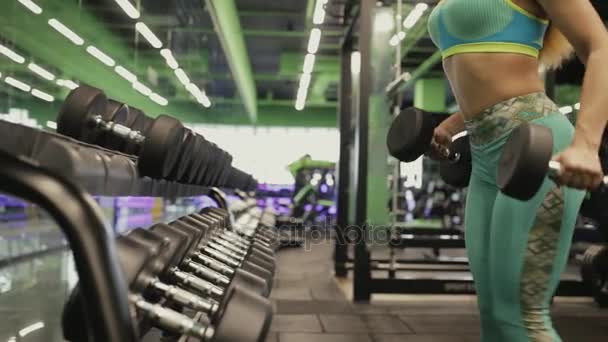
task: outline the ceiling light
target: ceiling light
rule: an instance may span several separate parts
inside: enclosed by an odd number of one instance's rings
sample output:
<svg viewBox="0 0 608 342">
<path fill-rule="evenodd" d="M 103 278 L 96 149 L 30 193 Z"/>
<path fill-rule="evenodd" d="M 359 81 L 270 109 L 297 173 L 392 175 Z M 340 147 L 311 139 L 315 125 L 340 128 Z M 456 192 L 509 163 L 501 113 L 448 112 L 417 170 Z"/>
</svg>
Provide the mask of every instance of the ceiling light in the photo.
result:
<svg viewBox="0 0 608 342">
<path fill-rule="evenodd" d="M 55 79 L 55 75 L 45 69 L 34 63 L 30 63 L 27 68 L 41 77 L 47 80 L 52 81 Z"/>
<path fill-rule="evenodd" d="M 47 121 L 46 124 L 47 127 L 53 129 L 57 130 L 57 123 L 53 121 Z"/>
<path fill-rule="evenodd" d="M 573 104 L 575 105 L 573 106 L 575 110 L 580 110 L 580 103 L 575 103 L 577 104 Z"/>
<path fill-rule="evenodd" d="M 428 4 L 424 3 L 419 3 L 415 6 L 415 10 L 416 9 L 422 12 L 426 11 L 428 8 Z"/>
<path fill-rule="evenodd" d="M 315 61 L 315 55 L 313 54 L 307 54 L 305 57 L 304 62 L 303 71 L 305 74 L 309 74 L 313 72 Z"/>
<path fill-rule="evenodd" d="M 378 12 L 375 16 L 374 21 L 374 27 L 376 31 L 381 32 L 386 32 L 393 31 L 395 24 L 395 19 L 391 11 L 383 10 Z"/>
<path fill-rule="evenodd" d="M 295 107 L 296 110 L 300 111 L 304 109 L 307 96 L 307 92 L 308 92 L 306 88 L 300 88 L 298 91 Z"/>
<path fill-rule="evenodd" d="M 74 82 L 70 80 L 60 79 L 59 78 L 56 82 L 57 85 L 62 86 L 71 90 L 73 90 L 79 87 L 79 85 Z"/>
<path fill-rule="evenodd" d="M 31 94 L 36 97 L 45 101 L 49 102 L 53 102 L 55 99 L 54 97 L 49 94 L 46 93 L 34 88 L 34 89 L 31 90 Z"/>
<path fill-rule="evenodd" d="M 15 62 L 21 64 L 25 62 L 25 58 L 18 54 L 12 50 L 5 46 L 0 44 L 0 54 L 4 55 Z"/>
<path fill-rule="evenodd" d="M 424 3 L 418 3 L 414 8 L 408 15 L 405 20 L 404 19 L 403 26 L 407 29 L 411 29 L 421 17 L 428 8 L 428 5 Z"/>
<path fill-rule="evenodd" d="M 162 106 L 164 106 L 168 105 L 168 100 L 161 96 L 155 93 L 153 93 L 149 96 L 151 100 L 158 104 Z"/>
<path fill-rule="evenodd" d="M 20 3 L 32 12 L 37 15 L 42 13 L 42 8 L 32 1 L 30 0 L 18 0 Z"/>
<path fill-rule="evenodd" d="M 140 82 L 137 81 L 132 84 L 132 85 L 135 90 L 139 92 L 143 95 L 146 96 L 150 96 L 152 93 L 151 89 L 146 86 Z"/>
<path fill-rule="evenodd" d="M 112 67 L 115 65 L 115 62 L 111 57 L 104 53 L 94 46 L 88 46 L 86 50 L 87 52 L 107 66 Z"/>
<path fill-rule="evenodd" d="M 198 97 L 201 93 L 202 94 L 200 89 L 193 83 L 191 83 L 187 85 L 186 88 L 194 97 Z"/>
<path fill-rule="evenodd" d="M 152 47 L 156 48 L 160 48 L 162 47 L 162 43 L 158 37 L 150 30 L 146 24 L 142 22 L 138 22 L 135 27 L 138 32 L 149 42 Z"/>
<path fill-rule="evenodd" d="M 299 85 L 300 89 L 304 88 L 308 89 L 308 88 L 310 85 L 311 79 L 311 75 L 309 74 L 302 74 L 301 76 Z"/>
<path fill-rule="evenodd" d="M 75 44 L 79 46 L 83 45 L 84 44 L 84 40 L 74 32 L 62 23 L 57 20 L 58 19 L 53 18 L 48 21 L 48 24 Z"/>
<path fill-rule="evenodd" d="M 320 44 L 321 34 L 321 30 L 317 28 L 313 28 L 311 31 L 310 37 L 308 45 L 308 53 L 315 54 L 318 50 Z"/>
<path fill-rule="evenodd" d="M 313 16 L 313 24 L 318 25 L 323 23 L 325 19 L 326 13 L 324 7 L 328 2 L 328 0 L 317 0 Z"/>
<path fill-rule="evenodd" d="M 132 83 L 133 83 L 137 82 L 137 78 L 136 75 L 135 75 L 120 65 L 115 67 L 115 72 L 128 81 Z"/>
<path fill-rule="evenodd" d="M 129 0 L 115 0 L 116 2 L 121 8 L 130 18 L 134 19 L 138 19 L 140 16 L 140 12 L 133 6 Z"/>
<path fill-rule="evenodd" d="M 165 59 L 168 66 L 173 69 L 177 69 L 179 66 L 178 62 L 177 62 L 172 53 L 171 50 L 165 48 L 160 51 L 160 53 Z"/>
<path fill-rule="evenodd" d="M 176 76 L 183 85 L 186 86 L 190 84 L 191 83 L 190 80 L 186 74 L 183 69 L 179 68 L 174 71 L 174 72 Z"/>
<path fill-rule="evenodd" d="M 402 31 L 400 31 L 397 35 L 398 39 L 401 40 L 405 39 L 406 37 L 406 32 Z"/>
<path fill-rule="evenodd" d="M 27 84 L 23 82 L 9 76 L 5 78 L 5 82 L 10 85 L 25 92 L 29 92 L 31 89 L 31 87 Z"/>
<path fill-rule="evenodd" d="M 397 35 L 393 35 L 389 41 L 389 44 L 392 46 L 397 46 L 400 42 L 399 37 Z"/>
</svg>

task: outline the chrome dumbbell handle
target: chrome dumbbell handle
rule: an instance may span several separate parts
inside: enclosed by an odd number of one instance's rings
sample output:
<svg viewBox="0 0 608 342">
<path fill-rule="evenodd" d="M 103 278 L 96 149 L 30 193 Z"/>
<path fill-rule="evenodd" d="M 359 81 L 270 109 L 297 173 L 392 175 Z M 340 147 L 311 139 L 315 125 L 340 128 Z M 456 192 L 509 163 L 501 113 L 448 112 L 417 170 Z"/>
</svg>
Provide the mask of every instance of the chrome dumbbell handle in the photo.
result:
<svg viewBox="0 0 608 342">
<path fill-rule="evenodd" d="M 197 311 L 201 311 L 211 315 L 216 313 L 219 307 L 217 303 L 206 300 L 197 295 L 191 293 L 185 290 L 175 286 L 166 284 L 157 279 L 153 279 L 150 285 L 156 290 L 161 293 L 163 297 L 167 298 L 181 305 Z"/>
<path fill-rule="evenodd" d="M 206 254 L 227 265 L 234 268 L 238 268 L 241 264 L 240 262 L 233 259 L 227 256 L 221 252 L 211 248 L 207 247 L 206 247 L 201 250 L 201 251 Z M 194 255 L 198 258 L 201 253 L 197 253 Z"/>
<path fill-rule="evenodd" d="M 105 132 L 110 132 L 115 135 L 125 139 L 136 144 L 142 144 L 145 140 L 145 136 L 142 135 L 141 132 L 133 130 L 126 126 L 116 123 L 112 121 L 104 121 L 101 115 L 97 115 L 92 117 L 92 122 L 95 127 Z"/>
<path fill-rule="evenodd" d="M 141 297 L 133 294 L 130 298 L 131 303 L 135 306 L 140 313 L 147 317 L 153 322 L 161 328 L 180 334 L 198 338 L 204 341 L 211 341 L 215 333 L 213 327 L 201 324 L 178 312 L 161 306 L 157 304 L 153 304 L 146 301 Z"/>
<path fill-rule="evenodd" d="M 197 262 L 218 272 L 224 275 L 231 277 L 235 274 L 235 269 L 213 258 L 203 254 L 197 253 Z"/>
<path fill-rule="evenodd" d="M 227 277 L 217 272 L 202 265 L 191 260 L 187 260 L 182 264 L 188 267 L 195 275 L 208 280 L 213 283 L 219 286 L 223 287 L 227 287 L 230 283 L 230 278 Z"/>
<path fill-rule="evenodd" d="M 215 298 L 219 298 L 223 297 L 224 293 L 223 289 L 205 280 L 182 271 L 175 268 L 176 269 L 171 270 L 172 275 L 178 280 L 179 284 L 185 285 L 190 287 L 204 294 Z"/>
</svg>

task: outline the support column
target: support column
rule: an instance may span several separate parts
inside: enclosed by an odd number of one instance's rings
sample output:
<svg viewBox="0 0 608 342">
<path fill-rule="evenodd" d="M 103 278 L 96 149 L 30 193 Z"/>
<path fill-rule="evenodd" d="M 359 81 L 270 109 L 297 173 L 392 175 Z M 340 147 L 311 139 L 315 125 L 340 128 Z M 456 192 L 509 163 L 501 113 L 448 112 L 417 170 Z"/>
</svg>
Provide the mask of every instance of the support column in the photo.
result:
<svg viewBox="0 0 608 342">
<path fill-rule="evenodd" d="M 348 246 L 346 240 L 345 231 L 349 224 L 349 206 L 350 184 L 351 160 L 352 138 L 351 130 L 352 124 L 352 115 L 351 96 L 352 92 L 351 65 L 352 41 L 348 36 L 348 40 L 343 44 L 341 52 L 341 69 L 338 123 L 340 131 L 340 154 L 337 173 L 337 223 L 335 229 L 334 264 L 334 272 L 336 277 L 347 277 L 347 271 L 346 264 L 348 257 Z"/>
</svg>

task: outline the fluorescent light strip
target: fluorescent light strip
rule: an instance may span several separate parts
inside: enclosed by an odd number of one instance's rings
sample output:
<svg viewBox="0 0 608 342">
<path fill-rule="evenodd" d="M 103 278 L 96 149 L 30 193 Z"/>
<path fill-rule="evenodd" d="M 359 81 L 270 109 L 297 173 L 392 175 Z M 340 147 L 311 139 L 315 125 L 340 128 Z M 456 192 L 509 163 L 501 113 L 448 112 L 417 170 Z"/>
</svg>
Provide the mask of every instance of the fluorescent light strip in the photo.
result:
<svg viewBox="0 0 608 342">
<path fill-rule="evenodd" d="M 580 103 L 575 103 L 577 104 L 574 104 L 573 108 L 576 110 L 580 110 Z"/>
<path fill-rule="evenodd" d="M 139 82 L 135 81 L 132 85 L 135 90 L 139 92 L 143 95 L 145 96 L 149 96 L 152 94 L 152 90 L 143 84 Z"/>
<path fill-rule="evenodd" d="M 161 96 L 155 93 L 153 93 L 149 96 L 151 100 L 158 104 L 162 106 L 167 106 L 168 104 L 168 100 Z"/>
<path fill-rule="evenodd" d="M 398 39 L 400 40 L 404 40 L 406 37 L 406 32 L 402 31 L 400 31 L 397 35 Z"/>
<path fill-rule="evenodd" d="M 428 5 L 424 3 L 418 3 L 414 8 L 408 15 L 405 19 L 403 23 L 403 26 L 407 29 L 411 29 L 422 16 L 427 9 L 428 9 Z"/>
<path fill-rule="evenodd" d="M 310 85 L 311 79 L 311 75 L 309 74 L 302 74 L 301 76 L 299 85 L 300 89 L 308 89 L 308 88 Z"/>
<path fill-rule="evenodd" d="M 174 72 L 176 76 L 183 85 L 186 86 L 190 84 L 191 84 L 190 80 L 186 74 L 183 69 L 179 68 L 174 71 Z"/>
<path fill-rule="evenodd" d="M 303 71 L 305 74 L 309 74 L 313 72 L 315 61 L 315 55 L 313 54 L 307 54 L 305 57 L 304 62 Z"/>
<path fill-rule="evenodd" d="M 54 97 L 49 94 L 48 94 L 37 89 L 33 88 L 31 91 L 31 94 L 36 97 L 45 101 L 49 102 L 53 102 L 55 99 Z"/>
<path fill-rule="evenodd" d="M 18 2 L 19 2 L 28 9 L 35 14 L 38 15 L 42 13 L 42 8 L 32 1 L 30 0 L 18 0 Z"/>
<path fill-rule="evenodd" d="M 137 81 L 137 76 L 132 73 L 120 65 L 115 67 L 115 72 L 128 81 L 132 83 L 138 82 Z"/>
<path fill-rule="evenodd" d="M 134 19 L 138 19 L 140 16 L 140 12 L 131 4 L 129 0 L 115 0 L 116 2 L 121 8 L 130 18 Z"/>
<path fill-rule="evenodd" d="M 197 87 L 194 83 L 191 83 L 186 86 L 186 88 L 198 102 L 202 104 L 204 107 L 208 108 L 212 105 L 209 99 L 206 94 Z"/>
<path fill-rule="evenodd" d="M 30 63 L 27 68 L 41 77 L 47 80 L 52 81 L 55 79 L 55 75 L 45 69 L 34 63 Z"/>
<path fill-rule="evenodd" d="M 5 78 L 5 82 L 10 85 L 16 88 L 25 92 L 29 92 L 31 89 L 31 87 L 27 84 L 23 82 L 13 78 L 9 76 Z"/>
<path fill-rule="evenodd" d="M 313 24 L 318 25 L 323 24 L 326 14 L 324 7 L 328 2 L 328 0 L 317 0 L 313 16 Z"/>
<path fill-rule="evenodd" d="M 71 90 L 73 90 L 79 87 L 79 85 L 74 82 L 70 80 L 58 79 L 56 82 L 57 85 L 62 86 Z"/>
<path fill-rule="evenodd" d="M 54 18 L 53 18 L 48 21 L 48 24 L 71 41 L 76 45 L 81 46 L 84 44 L 84 40 L 78 35 L 62 23 L 56 19 Z"/>
<path fill-rule="evenodd" d="M 205 93 L 202 93 L 202 95 L 199 101 L 205 108 L 207 108 L 211 107 L 211 102 L 210 100 Z"/>
<path fill-rule="evenodd" d="M 389 41 L 389 44 L 392 46 L 397 46 L 400 42 L 399 37 L 397 35 L 393 35 Z"/>
<path fill-rule="evenodd" d="M 296 110 L 300 111 L 304 109 L 306 101 L 307 95 L 308 90 L 305 88 L 300 88 L 298 91 L 295 107 Z"/>
<path fill-rule="evenodd" d="M 163 44 L 162 43 L 158 37 L 152 32 L 146 24 L 142 22 L 138 22 L 135 26 L 137 31 L 149 42 L 152 47 L 157 48 L 161 48 Z"/>
<path fill-rule="evenodd" d="M 313 28 L 311 31 L 310 37 L 308 45 L 308 53 L 313 54 L 315 54 L 318 50 L 320 44 L 321 36 L 321 30 L 317 28 Z"/>
<path fill-rule="evenodd" d="M 171 69 L 175 69 L 179 68 L 179 64 L 178 63 L 174 57 L 171 50 L 165 48 L 160 51 L 161 57 L 162 55 L 165 59 L 167 64 Z"/>
<path fill-rule="evenodd" d="M 361 65 L 361 55 L 359 51 L 356 51 L 351 54 L 351 72 L 355 74 L 359 74 L 360 73 Z"/>
<path fill-rule="evenodd" d="M 25 58 L 12 50 L 5 46 L 0 44 L 0 54 L 2 54 L 17 63 L 22 64 L 25 62 Z"/>
<path fill-rule="evenodd" d="M 18 333 L 20 337 L 23 337 L 33 332 L 34 331 L 44 328 L 45 326 L 44 322 L 38 322 L 31 325 L 20 330 Z"/>
<path fill-rule="evenodd" d="M 88 46 L 86 50 L 88 53 L 94 57 L 107 66 L 111 67 L 115 66 L 115 61 L 109 56 L 94 46 Z"/>
<path fill-rule="evenodd" d="M 47 121 L 46 124 L 47 127 L 53 129 L 57 130 L 57 123 L 53 121 Z"/>
</svg>

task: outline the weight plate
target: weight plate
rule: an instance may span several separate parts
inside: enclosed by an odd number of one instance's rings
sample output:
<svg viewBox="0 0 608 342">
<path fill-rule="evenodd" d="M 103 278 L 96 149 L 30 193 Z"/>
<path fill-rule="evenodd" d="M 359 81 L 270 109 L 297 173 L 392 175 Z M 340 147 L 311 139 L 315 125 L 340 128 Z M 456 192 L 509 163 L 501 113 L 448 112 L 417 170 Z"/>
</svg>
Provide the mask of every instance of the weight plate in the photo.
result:
<svg viewBox="0 0 608 342">
<path fill-rule="evenodd" d="M 220 186 L 219 183 L 219 178 L 226 164 L 227 158 L 227 154 L 220 148 L 218 148 L 218 153 L 214 163 L 215 164 L 214 171 L 214 172 L 210 180 L 210 186 Z"/>
<path fill-rule="evenodd" d="M 87 142 L 96 144 L 98 135 L 100 134 L 100 130 L 95 128 L 91 121 L 96 115 L 103 115 L 107 103 L 107 99 L 104 93 L 99 89 L 88 86 L 80 86 L 72 91 L 64 101 L 59 113 L 57 120 L 57 132 L 70 137 Z"/>
<path fill-rule="evenodd" d="M 190 161 L 190 168 L 185 175 L 186 183 L 191 184 L 195 184 L 205 157 L 204 150 L 204 139 L 198 134 L 194 133 L 193 138 L 193 145 L 194 145 L 192 158 L 191 156 Z"/>
<path fill-rule="evenodd" d="M 458 161 L 454 162 L 446 160 L 441 160 L 439 167 L 440 177 L 449 185 L 459 188 L 463 188 L 468 186 L 472 169 L 472 164 L 469 141 L 468 134 L 453 141 L 450 146 L 450 152 L 457 153 L 460 155 Z"/>
<path fill-rule="evenodd" d="M 497 172 L 497 185 L 502 192 L 511 197 L 522 200 L 528 200 L 533 197 L 540 188 L 547 174 L 548 164 L 552 156 L 553 139 L 551 130 L 547 127 L 526 123 L 524 123 L 514 129 L 504 146 L 498 165 Z"/>
<path fill-rule="evenodd" d="M 233 156 L 227 152 L 226 151 L 227 156 L 228 156 L 226 165 L 222 171 L 219 183 L 221 187 L 225 186 L 227 182 L 228 176 L 229 178 L 229 173 L 232 168 L 232 166 Z"/>
<path fill-rule="evenodd" d="M 198 170 L 196 178 L 194 182 L 198 185 L 205 185 L 204 180 L 208 177 L 208 173 L 210 166 L 211 157 L 213 149 L 211 143 L 205 139 L 201 135 L 201 162 L 199 170 Z"/>
<path fill-rule="evenodd" d="M 183 141 L 180 144 L 181 148 L 179 150 L 174 169 L 171 172 L 170 177 L 169 175 L 170 180 L 180 181 L 183 177 L 191 163 L 192 158 L 194 158 L 193 150 L 194 146 L 194 135 L 192 131 L 188 129 L 185 129 Z"/>
<path fill-rule="evenodd" d="M 431 116 L 432 114 L 428 113 L 416 108 L 411 107 L 402 111 L 392 122 L 387 135 L 387 146 L 390 154 L 399 160 L 405 162 L 411 162 L 417 159 L 421 156 L 429 149 L 433 134 L 436 122 Z"/>
<path fill-rule="evenodd" d="M 153 124 L 147 132 L 138 160 L 138 168 L 143 175 L 158 179 L 162 178 L 164 179 L 168 177 L 177 160 L 178 151 L 180 150 L 183 137 L 185 133 L 185 129 L 179 121 L 171 117 L 165 115 L 161 115 L 155 119 Z"/>
<path fill-rule="evenodd" d="M 207 153 L 205 165 L 205 171 L 201 180 L 200 184 L 204 186 L 209 186 L 213 184 L 212 181 L 215 173 L 216 173 L 218 165 L 217 166 L 217 161 L 219 153 L 219 148 L 213 143 L 207 140 Z"/>
</svg>

